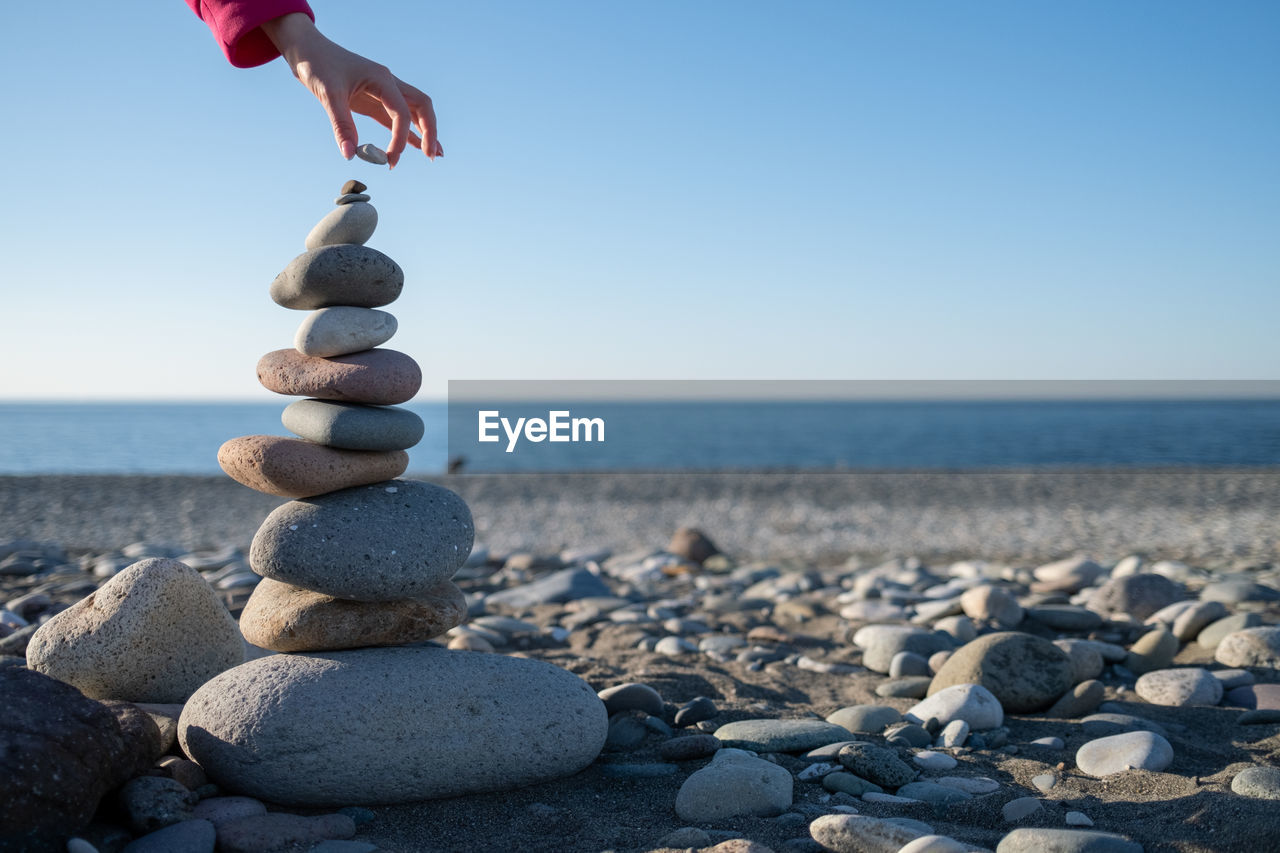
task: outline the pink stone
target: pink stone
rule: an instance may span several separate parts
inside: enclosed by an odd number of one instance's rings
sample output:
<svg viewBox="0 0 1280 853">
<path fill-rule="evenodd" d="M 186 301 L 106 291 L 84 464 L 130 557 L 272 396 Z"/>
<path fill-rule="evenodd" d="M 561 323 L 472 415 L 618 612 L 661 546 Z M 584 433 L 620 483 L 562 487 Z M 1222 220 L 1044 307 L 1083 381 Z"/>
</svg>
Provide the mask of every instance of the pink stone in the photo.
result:
<svg viewBox="0 0 1280 853">
<path fill-rule="evenodd" d="M 269 352 L 261 358 L 257 367 L 259 382 L 268 389 L 280 394 L 376 405 L 393 405 L 409 401 L 421 387 L 421 369 L 412 358 L 395 350 L 377 349 L 329 358 L 306 356 L 291 348 Z"/>
<path fill-rule="evenodd" d="M 252 435 L 233 439 L 223 444 L 218 453 L 218 461 L 224 472 L 241 484 L 261 492 L 288 498 L 311 497 L 351 487 L 394 479 L 404 472 L 408 464 L 408 454 L 403 451 L 363 451 L 339 449 L 301 440 L 276 436 Z"/>
</svg>

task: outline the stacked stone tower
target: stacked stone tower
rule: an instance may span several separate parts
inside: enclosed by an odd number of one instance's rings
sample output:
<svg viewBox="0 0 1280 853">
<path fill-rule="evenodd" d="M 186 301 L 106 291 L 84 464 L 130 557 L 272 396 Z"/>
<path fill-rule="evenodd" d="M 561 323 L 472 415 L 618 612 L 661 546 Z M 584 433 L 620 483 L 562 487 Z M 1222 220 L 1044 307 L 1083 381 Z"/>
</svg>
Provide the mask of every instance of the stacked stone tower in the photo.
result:
<svg viewBox="0 0 1280 853">
<path fill-rule="evenodd" d="M 281 421 L 297 438 L 255 435 L 231 439 L 218 452 L 223 470 L 246 487 L 292 499 L 270 513 L 253 538 L 249 564 L 262 578 L 241 615 L 240 628 L 249 643 L 281 653 L 237 666 L 203 685 L 185 706 L 178 733 L 185 749 L 221 786 L 276 802 L 309 805 L 400 802 L 518 786 L 574 772 L 589 763 L 603 746 L 607 722 L 602 705 L 587 683 L 562 669 L 537 661 L 451 650 L 427 642 L 464 620 L 466 599 L 450 579 L 473 547 L 470 510 L 458 495 L 434 484 L 398 479 L 408 465 L 406 449 L 421 439 L 424 425 L 414 413 L 394 407 L 414 397 L 422 381 L 419 366 L 405 354 L 378 347 L 396 333 L 397 319 L 379 309 L 398 298 L 405 276 L 392 258 L 366 246 L 378 219 L 363 185 L 352 181 L 306 239 L 306 249 L 271 283 L 270 298 L 286 308 L 310 311 L 297 332 L 294 348 L 267 353 L 258 364 L 259 381 L 276 393 L 307 397 L 286 407 Z"/>
</svg>

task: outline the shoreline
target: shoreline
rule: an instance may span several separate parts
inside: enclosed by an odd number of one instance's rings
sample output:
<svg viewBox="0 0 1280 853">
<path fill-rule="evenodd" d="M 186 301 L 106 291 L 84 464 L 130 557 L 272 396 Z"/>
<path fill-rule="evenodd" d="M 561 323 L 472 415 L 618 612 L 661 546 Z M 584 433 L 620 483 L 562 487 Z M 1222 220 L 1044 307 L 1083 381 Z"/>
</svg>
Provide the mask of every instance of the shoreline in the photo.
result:
<svg viewBox="0 0 1280 853">
<path fill-rule="evenodd" d="M 473 509 L 478 543 L 497 554 L 525 550 L 547 553 L 570 547 L 606 546 L 617 552 L 652 547 L 680 526 L 699 526 L 729 553 L 757 559 L 799 559 L 830 565 L 852 557 L 913 556 L 941 559 L 976 557 L 1021 561 L 1044 560 L 1079 552 L 1116 560 L 1129 553 L 1197 561 L 1209 568 L 1233 568 L 1280 560 L 1280 467 L 1276 468 L 1168 468 L 789 471 L 414 475 L 457 491 Z M 221 475 L 0 475 L 0 539 L 55 541 L 71 549 L 113 550 L 135 542 L 162 543 L 186 548 L 247 547 L 259 523 L 285 499 L 257 493 Z"/>
</svg>

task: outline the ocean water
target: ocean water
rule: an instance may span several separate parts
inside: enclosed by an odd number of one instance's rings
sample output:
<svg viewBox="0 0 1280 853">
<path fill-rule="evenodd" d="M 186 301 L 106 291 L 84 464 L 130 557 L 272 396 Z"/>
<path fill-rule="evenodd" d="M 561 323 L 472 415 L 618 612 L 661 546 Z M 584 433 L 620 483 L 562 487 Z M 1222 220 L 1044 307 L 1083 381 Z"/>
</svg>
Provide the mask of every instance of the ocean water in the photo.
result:
<svg viewBox="0 0 1280 853">
<path fill-rule="evenodd" d="M 477 410 L 493 407 L 509 418 L 547 416 L 548 404 L 447 405 L 442 402 L 407 405 L 425 420 L 426 437 L 411 453 L 410 473 L 441 472 L 450 458 L 465 457 L 465 471 L 549 471 L 775 469 L 955 469 L 1055 466 L 1280 466 L 1280 400 L 897 402 L 567 402 L 553 407 L 605 420 L 605 442 L 519 443 L 513 452 L 505 452 L 507 442 L 478 443 Z M 80 404 L 0 403 L 0 474 L 95 473 L 140 474 L 217 474 L 216 449 L 228 438 L 257 433 L 288 435 L 279 422 L 279 403 L 224 404 L 112 403 Z"/>
</svg>

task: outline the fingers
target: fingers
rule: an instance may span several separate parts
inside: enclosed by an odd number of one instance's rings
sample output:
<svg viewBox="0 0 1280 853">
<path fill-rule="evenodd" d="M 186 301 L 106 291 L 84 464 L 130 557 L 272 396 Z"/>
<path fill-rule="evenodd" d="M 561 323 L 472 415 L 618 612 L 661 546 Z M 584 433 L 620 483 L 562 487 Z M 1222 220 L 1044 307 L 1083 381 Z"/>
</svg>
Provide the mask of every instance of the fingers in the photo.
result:
<svg viewBox="0 0 1280 853">
<path fill-rule="evenodd" d="M 391 168 L 395 167 L 407 143 L 412 121 L 412 117 L 409 105 L 401 93 L 394 77 L 388 72 L 386 81 L 378 80 L 370 93 L 380 104 L 390 120 L 391 140 L 387 150 L 388 161 Z"/>
<path fill-rule="evenodd" d="M 335 100 L 329 97 L 327 93 L 316 93 L 319 99 L 330 118 L 335 138 L 342 155 L 346 160 L 351 160 L 354 155 L 358 142 L 358 134 L 348 104 L 342 100 Z"/>
<path fill-rule="evenodd" d="M 443 155 L 443 149 L 438 139 L 434 137 L 436 121 L 431 99 L 420 91 L 397 80 L 400 92 L 407 103 L 412 120 L 406 135 L 407 144 L 419 149 L 430 158 Z M 380 96 L 368 91 L 359 91 L 352 96 L 351 107 L 354 111 L 371 117 L 381 125 L 395 131 L 393 115 L 389 113 Z"/>
</svg>

